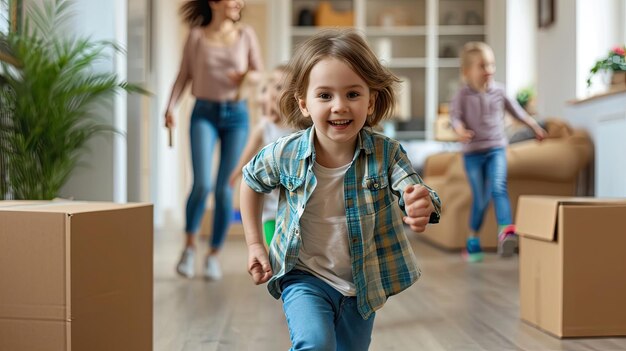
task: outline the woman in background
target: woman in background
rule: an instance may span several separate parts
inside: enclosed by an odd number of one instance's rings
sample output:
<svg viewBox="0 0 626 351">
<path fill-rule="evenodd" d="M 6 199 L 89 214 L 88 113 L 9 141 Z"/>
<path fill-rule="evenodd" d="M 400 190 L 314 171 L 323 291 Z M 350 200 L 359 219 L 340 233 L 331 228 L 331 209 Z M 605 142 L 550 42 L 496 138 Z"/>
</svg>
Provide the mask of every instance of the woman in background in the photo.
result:
<svg viewBox="0 0 626 351">
<path fill-rule="evenodd" d="M 190 278 L 195 275 L 195 237 L 199 229 L 205 209 L 206 198 L 213 189 L 215 194 L 214 216 L 210 246 L 204 262 L 204 275 L 206 279 L 219 280 L 222 275 L 217 256 L 225 240 L 232 215 L 232 188 L 227 181 L 234 168 L 245 145 L 249 127 L 247 102 L 239 99 L 239 89 L 245 77 L 254 80 L 263 67 L 259 43 L 252 27 L 238 23 L 245 3 L 241 0 L 190 0 L 181 5 L 181 13 L 190 30 L 184 49 L 180 69 L 172 90 L 165 114 L 165 127 L 174 128 L 175 120 L 174 110 L 187 84 L 191 82 L 191 92 L 196 99 L 190 122 L 190 133 L 193 174 L 193 186 L 186 205 L 186 240 L 177 268 L 180 275 Z M 214 188 L 211 180 L 214 148 L 219 137 L 220 143 L 219 168 Z"/>
</svg>

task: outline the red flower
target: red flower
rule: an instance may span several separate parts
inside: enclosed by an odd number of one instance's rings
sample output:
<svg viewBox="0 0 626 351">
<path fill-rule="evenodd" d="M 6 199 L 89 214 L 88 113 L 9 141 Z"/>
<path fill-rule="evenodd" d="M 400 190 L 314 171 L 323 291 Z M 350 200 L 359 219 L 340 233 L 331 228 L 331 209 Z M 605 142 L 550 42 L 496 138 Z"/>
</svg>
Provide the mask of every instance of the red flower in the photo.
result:
<svg viewBox="0 0 626 351">
<path fill-rule="evenodd" d="M 624 47 L 623 47 L 615 46 L 612 51 L 616 54 L 621 56 L 625 56 L 625 51 Z"/>
</svg>

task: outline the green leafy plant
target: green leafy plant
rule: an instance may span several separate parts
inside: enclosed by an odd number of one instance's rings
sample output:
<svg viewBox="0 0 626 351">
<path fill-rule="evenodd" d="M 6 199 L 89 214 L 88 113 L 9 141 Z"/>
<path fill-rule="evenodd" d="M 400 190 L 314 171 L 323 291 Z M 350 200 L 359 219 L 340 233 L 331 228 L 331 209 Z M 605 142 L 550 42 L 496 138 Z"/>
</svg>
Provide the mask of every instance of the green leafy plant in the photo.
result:
<svg viewBox="0 0 626 351">
<path fill-rule="evenodd" d="M 598 60 L 590 70 L 589 76 L 587 80 L 587 85 L 589 88 L 592 84 L 591 80 L 594 75 L 600 71 L 626 71 L 626 60 L 625 56 L 626 50 L 626 45 L 617 46 L 610 50 L 606 57 Z"/>
<path fill-rule="evenodd" d="M 528 104 L 535 96 L 535 91 L 533 87 L 527 87 L 519 90 L 516 95 L 516 99 L 522 108 L 527 109 L 528 105 Z"/>
<path fill-rule="evenodd" d="M 0 119 L 0 150 L 4 157 L 4 179 L 0 179 L 0 199 L 11 193 L 14 199 L 50 199 L 56 197 L 59 191 L 77 165 L 79 158 L 86 150 L 86 143 L 96 134 L 116 131 L 105 120 L 96 114 L 98 104 L 110 104 L 115 93 L 121 91 L 147 93 L 142 89 L 119 80 L 116 74 L 107 72 L 95 72 L 94 66 L 109 55 L 121 50 L 111 42 L 93 40 L 89 38 L 73 37 L 60 33 L 70 15 L 71 2 L 67 0 L 46 1 L 43 5 L 29 7 L 20 30 L 3 34 L 0 38 L 4 55 L 0 57 L 0 73 L 2 80 L 0 99 L 4 117 Z"/>
</svg>

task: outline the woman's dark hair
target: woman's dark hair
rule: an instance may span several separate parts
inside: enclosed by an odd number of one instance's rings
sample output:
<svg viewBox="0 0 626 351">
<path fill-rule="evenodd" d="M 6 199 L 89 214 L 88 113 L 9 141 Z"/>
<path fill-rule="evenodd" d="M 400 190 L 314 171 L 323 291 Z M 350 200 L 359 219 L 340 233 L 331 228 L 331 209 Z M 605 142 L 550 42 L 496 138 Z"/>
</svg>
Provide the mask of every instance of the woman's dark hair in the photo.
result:
<svg viewBox="0 0 626 351">
<path fill-rule="evenodd" d="M 180 13 L 187 24 L 191 26 L 207 26 L 211 22 L 212 18 L 212 12 L 211 8 L 209 4 L 210 1 L 221 1 L 219 0 L 189 0 L 182 5 L 180 9 Z"/>
</svg>

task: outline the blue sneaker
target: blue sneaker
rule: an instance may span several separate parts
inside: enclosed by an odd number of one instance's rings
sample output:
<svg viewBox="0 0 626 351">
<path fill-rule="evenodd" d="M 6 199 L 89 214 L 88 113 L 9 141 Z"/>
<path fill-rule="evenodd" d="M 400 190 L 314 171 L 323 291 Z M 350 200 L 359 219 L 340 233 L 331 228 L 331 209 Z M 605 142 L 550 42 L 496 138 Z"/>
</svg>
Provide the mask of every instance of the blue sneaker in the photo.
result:
<svg viewBox="0 0 626 351">
<path fill-rule="evenodd" d="M 480 244 L 480 241 L 478 237 L 471 237 L 467 239 L 466 247 L 466 251 L 465 249 L 462 254 L 464 258 L 467 262 L 473 263 L 482 262 L 484 257 Z"/>
</svg>

